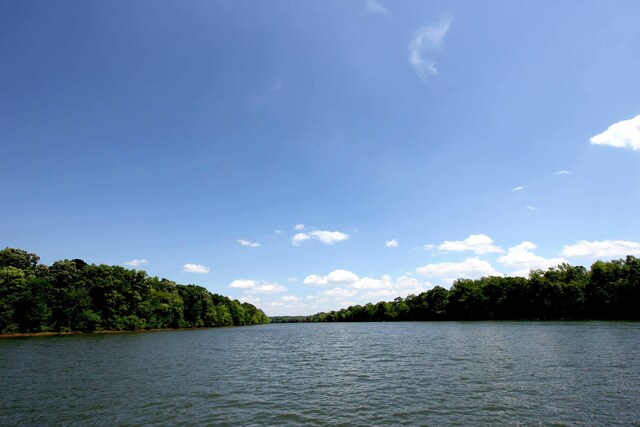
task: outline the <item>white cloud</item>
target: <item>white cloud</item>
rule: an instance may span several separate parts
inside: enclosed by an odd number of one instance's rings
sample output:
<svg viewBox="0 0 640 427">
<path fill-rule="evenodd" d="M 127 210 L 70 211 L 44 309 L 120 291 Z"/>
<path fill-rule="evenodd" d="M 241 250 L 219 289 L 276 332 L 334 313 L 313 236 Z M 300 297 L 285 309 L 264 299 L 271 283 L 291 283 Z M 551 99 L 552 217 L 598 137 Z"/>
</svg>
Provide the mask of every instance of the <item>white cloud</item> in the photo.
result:
<svg viewBox="0 0 640 427">
<path fill-rule="evenodd" d="M 515 192 L 519 192 L 525 189 L 523 188 L 525 187 L 519 186 L 515 187 L 510 191 Z"/>
<path fill-rule="evenodd" d="M 182 270 L 183 272 L 196 273 L 202 274 L 209 273 L 210 269 L 209 267 L 198 264 L 194 264 L 188 263 L 183 265 L 183 269 Z"/>
<path fill-rule="evenodd" d="M 349 239 L 349 235 L 338 231 L 332 231 L 314 230 L 307 233 L 298 233 L 293 237 L 292 242 L 294 246 L 297 246 L 303 241 L 312 239 L 321 241 L 323 243 L 331 245 L 331 244 Z"/>
<path fill-rule="evenodd" d="M 432 244 L 425 244 L 423 247 L 424 250 L 430 250 L 428 251 L 435 249 L 436 245 Z"/>
<path fill-rule="evenodd" d="M 468 258 L 461 262 L 447 262 L 428 264 L 415 270 L 418 273 L 427 277 L 440 278 L 447 282 L 451 282 L 460 278 L 465 278 L 474 279 L 486 276 L 501 275 L 489 262 L 476 258 Z"/>
<path fill-rule="evenodd" d="M 293 282 L 297 282 L 298 280 L 298 278 L 296 277 L 290 277 L 286 280 L 291 283 Z"/>
<path fill-rule="evenodd" d="M 325 276 L 313 275 L 309 275 L 304 279 L 303 283 L 309 285 L 322 285 L 341 284 L 352 283 L 358 281 L 359 277 L 351 271 L 341 269 L 337 269 Z"/>
<path fill-rule="evenodd" d="M 450 252 L 471 251 L 477 254 L 498 253 L 505 252 L 499 247 L 494 245 L 492 240 L 489 236 L 482 234 L 478 234 L 476 235 L 472 235 L 461 241 L 445 241 L 437 247 L 439 250 L 445 252 Z"/>
<path fill-rule="evenodd" d="M 243 246 L 250 247 L 259 247 L 260 245 L 260 243 L 256 243 L 241 239 L 238 239 L 238 243 Z"/>
<path fill-rule="evenodd" d="M 631 149 L 636 151 L 640 150 L 640 115 L 637 115 L 636 117 L 618 122 L 612 125 L 605 131 L 590 138 L 591 144 L 598 145 L 606 145 L 619 148 Z"/>
<path fill-rule="evenodd" d="M 385 242 L 385 246 L 388 247 L 396 248 L 399 247 L 399 242 L 397 239 L 393 239 Z"/>
<path fill-rule="evenodd" d="M 558 170 L 560 171 L 553 172 L 553 175 L 567 175 L 571 174 L 571 171 L 565 170 Z"/>
<path fill-rule="evenodd" d="M 337 231 L 325 231 L 315 230 L 310 233 L 311 237 L 321 241 L 326 244 L 331 244 L 348 239 L 350 235 Z"/>
<path fill-rule="evenodd" d="M 325 295 L 331 297 L 337 297 L 346 298 L 355 296 L 358 292 L 359 291 L 346 289 L 339 287 L 337 287 L 332 289 L 320 292 L 319 296 L 320 295 Z"/>
<path fill-rule="evenodd" d="M 393 299 L 397 297 L 405 297 L 410 294 L 418 294 L 432 287 L 431 283 L 419 281 L 408 274 L 394 279 L 386 274 L 379 279 L 366 277 L 361 279 L 353 272 L 346 270 L 336 270 L 324 276 L 313 275 L 304 281 L 308 284 L 324 284 L 333 286 L 314 295 L 306 295 L 305 297 L 285 296 L 269 303 L 263 302 L 263 306 L 268 310 L 267 315 L 297 315 L 310 314 L 322 311 L 336 310 L 354 305 Z M 240 283 L 244 288 L 251 287 L 250 283 Z"/>
<path fill-rule="evenodd" d="M 284 233 L 284 231 L 279 229 L 275 229 L 277 230 L 274 230 L 274 234 L 279 235 Z"/>
<path fill-rule="evenodd" d="M 572 245 L 567 245 L 563 246 L 562 255 L 570 258 L 579 257 L 584 257 L 597 258 L 624 257 L 627 255 L 640 256 L 640 242 L 616 240 L 592 241 L 581 240 Z"/>
<path fill-rule="evenodd" d="M 417 30 L 413 39 L 409 45 L 409 61 L 416 72 L 421 78 L 425 78 L 431 75 L 438 75 L 439 73 L 433 61 L 425 56 L 427 52 L 440 50 L 445 36 L 450 28 L 451 20 L 448 18 L 442 18 L 439 22 L 433 25 L 425 26 Z"/>
<path fill-rule="evenodd" d="M 354 289 L 365 290 L 372 290 L 393 289 L 393 286 L 391 282 L 389 277 L 384 277 L 381 279 L 377 279 L 365 277 L 351 285 Z"/>
<path fill-rule="evenodd" d="M 380 13 L 384 14 L 389 12 L 388 11 L 382 4 L 375 0 L 367 0 L 366 2 L 366 6 L 369 11 L 375 13 Z"/>
<path fill-rule="evenodd" d="M 304 233 L 297 233 L 292 239 L 292 243 L 294 246 L 298 246 L 301 242 L 307 240 L 311 238 L 310 236 Z"/>
<path fill-rule="evenodd" d="M 305 226 L 302 224 L 297 224 L 294 228 L 294 230 L 299 231 L 301 231 L 305 229 Z"/>
<path fill-rule="evenodd" d="M 264 293 L 268 294 L 273 293 L 285 292 L 287 288 L 277 283 L 272 283 L 264 281 L 260 281 L 245 279 L 236 279 L 228 286 L 229 288 L 242 289 L 248 294 L 259 293 Z"/>
<path fill-rule="evenodd" d="M 244 295 L 237 299 L 242 303 L 246 303 L 245 302 L 253 305 L 260 309 L 261 305 L 261 298 L 250 295 Z"/>
<path fill-rule="evenodd" d="M 534 211 L 532 210 L 539 210 L 540 208 L 535 206 L 529 205 L 525 205 L 526 209 Z"/>
<path fill-rule="evenodd" d="M 125 262 L 125 265 L 127 265 L 135 267 L 147 264 L 148 261 L 145 259 L 135 259 Z"/>
<path fill-rule="evenodd" d="M 535 255 L 532 251 L 538 247 L 533 243 L 526 241 L 513 247 L 509 248 L 507 254 L 498 257 L 498 262 L 507 268 L 514 269 L 508 274 L 514 276 L 520 276 L 527 277 L 531 269 L 541 269 L 545 270 L 566 262 L 566 260 L 559 258 L 545 258 L 541 256 Z"/>
</svg>

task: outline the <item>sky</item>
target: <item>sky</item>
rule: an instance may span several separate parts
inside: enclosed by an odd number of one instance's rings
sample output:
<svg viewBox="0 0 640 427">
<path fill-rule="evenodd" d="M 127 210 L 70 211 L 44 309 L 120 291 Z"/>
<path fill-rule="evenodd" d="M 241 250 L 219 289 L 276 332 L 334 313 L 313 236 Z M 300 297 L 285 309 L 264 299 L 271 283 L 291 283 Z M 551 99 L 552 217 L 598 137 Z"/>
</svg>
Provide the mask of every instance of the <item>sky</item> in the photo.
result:
<svg viewBox="0 0 640 427">
<path fill-rule="evenodd" d="M 640 3 L 636 1 L 385 1 L 381 0 L 191 1 L 0 0 L 0 246 L 20 248 L 40 255 L 42 263 L 79 258 L 91 263 L 124 266 L 255 304 L 269 315 L 303 315 L 419 293 L 438 285 L 448 288 L 455 279 L 498 275 L 523 275 L 563 263 L 589 266 L 595 261 L 640 254 Z"/>
</svg>

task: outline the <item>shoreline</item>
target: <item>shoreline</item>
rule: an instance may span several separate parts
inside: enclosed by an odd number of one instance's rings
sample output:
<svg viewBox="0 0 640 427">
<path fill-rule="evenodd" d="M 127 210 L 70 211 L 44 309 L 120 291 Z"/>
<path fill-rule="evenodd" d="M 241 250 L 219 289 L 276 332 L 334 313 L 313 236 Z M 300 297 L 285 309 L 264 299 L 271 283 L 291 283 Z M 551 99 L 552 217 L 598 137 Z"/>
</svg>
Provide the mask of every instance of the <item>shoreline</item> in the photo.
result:
<svg viewBox="0 0 640 427">
<path fill-rule="evenodd" d="M 187 330 L 214 329 L 219 329 L 217 328 L 185 328 L 165 329 L 159 328 L 157 329 L 122 330 L 105 330 L 85 332 L 81 331 L 53 332 L 55 331 L 26 333 L 18 333 L 0 334 L 0 339 L 35 337 L 41 337 L 64 336 L 73 335 L 106 334 L 116 334 L 150 332 L 182 331 Z"/>
</svg>

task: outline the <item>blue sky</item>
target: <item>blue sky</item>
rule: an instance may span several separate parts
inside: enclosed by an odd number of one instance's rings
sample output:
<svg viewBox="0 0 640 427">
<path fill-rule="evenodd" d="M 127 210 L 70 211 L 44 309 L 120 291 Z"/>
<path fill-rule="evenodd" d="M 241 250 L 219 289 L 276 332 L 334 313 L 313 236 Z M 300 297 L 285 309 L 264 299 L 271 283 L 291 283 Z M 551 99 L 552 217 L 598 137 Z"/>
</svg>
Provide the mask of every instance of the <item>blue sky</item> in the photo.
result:
<svg viewBox="0 0 640 427">
<path fill-rule="evenodd" d="M 589 266 L 593 261 L 640 254 L 640 8 L 638 1 L 486 1 L 128 1 L 0 1 L 0 245 L 37 252 L 46 264 L 63 258 L 81 258 L 89 262 L 131 266 L 182 283 L 200 284 L 215 292 L 257 304 L 269 315 L 305 314 L 420 292 L 458 277 L 478 277 L 490 274 L 520 274 L 565 262 Z"/>
</svg>

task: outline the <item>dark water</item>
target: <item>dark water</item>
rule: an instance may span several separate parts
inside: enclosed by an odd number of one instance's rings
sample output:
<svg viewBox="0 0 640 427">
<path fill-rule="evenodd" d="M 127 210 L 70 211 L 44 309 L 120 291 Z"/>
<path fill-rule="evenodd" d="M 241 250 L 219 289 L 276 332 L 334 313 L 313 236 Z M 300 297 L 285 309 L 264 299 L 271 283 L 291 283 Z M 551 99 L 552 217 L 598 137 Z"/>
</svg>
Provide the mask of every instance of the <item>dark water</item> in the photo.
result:
<svg viewBox="0 0 640 427">
<path fill-rule="evenodd" d="M 484 323 L 428 323 L 296 324 L 168 332 L 13 339 L 0 339 L 0 425 L 170 425 L 177 424 L 200 425 L 453 425 L 515 425 L 640 425 L 640 323 L 544 323 L 490 322 Z"/>
</svg>

